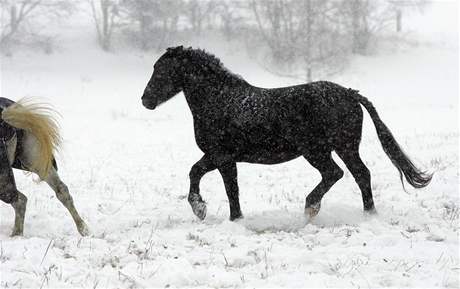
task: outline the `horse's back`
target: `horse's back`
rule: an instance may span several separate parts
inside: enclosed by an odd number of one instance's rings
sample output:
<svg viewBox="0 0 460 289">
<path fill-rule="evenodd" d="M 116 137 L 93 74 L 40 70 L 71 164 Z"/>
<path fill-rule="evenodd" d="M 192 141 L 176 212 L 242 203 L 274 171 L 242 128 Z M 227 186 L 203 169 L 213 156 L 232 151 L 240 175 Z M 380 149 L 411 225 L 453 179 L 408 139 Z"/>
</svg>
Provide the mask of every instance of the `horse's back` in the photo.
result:
<svg viewBox="0 0 460 289">
<path fill-rule="evenodd" d="M 350 90 L 334 83 L 322 81 L 295 86 L 269 89 L 254 87 L 233 90 L 233 93 L 220 100 L 226 104 L 215 108 L 217 112 L 208 117 L 194 117 L 195 135 L 199 147 L 205 152 L 221 151 L 229 153 L 234 156 L 237 161 L 268 164 L 279 163 L 290 160 L 300 155 L 308 149 L 314 149 L 319 146 L 334 148 L 335 143 L 342 137 L 342 133 L 349 123 L 362 122 L 362 111 L 356 101 L 350 95 Z"/>
<path fill-rule="evenodd" d="M 318 81 L 301 85 L 282 88 L 277 88 L 272 90 L 273 98 L 277 99 L 278 106 L 278 112 L 281 128 L 280 132 L 284 133 L 286 138 L 293 142 L 298 146 L 307 147 L 317 146 L 317 144 L 329 146 L 332 149 L 351 129 L 353 133 L 360 132 L 362 123 L 362 110 L 359 104 L 352 95 L 357 92 L 335 83 L 326 81 Z"/>
</svg>

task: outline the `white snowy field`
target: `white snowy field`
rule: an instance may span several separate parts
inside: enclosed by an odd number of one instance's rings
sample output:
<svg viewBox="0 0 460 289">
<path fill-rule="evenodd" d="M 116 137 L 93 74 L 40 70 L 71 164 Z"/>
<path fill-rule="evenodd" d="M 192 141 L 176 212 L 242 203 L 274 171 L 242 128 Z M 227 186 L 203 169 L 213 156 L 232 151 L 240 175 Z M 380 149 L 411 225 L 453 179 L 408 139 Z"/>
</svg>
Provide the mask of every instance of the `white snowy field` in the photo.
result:
<svg viewBox="0 0 460 289">
<path fill-rule="evenodd" d="M 241 206 L 245 219 L 230 223 L 227 199 L 219 172 L 210 172 L 201 182 L 202 195 L 208 204 L 208 217 L 202 222 L 194 216 L 187 202 L 189 168 L 202 156 L 194 141 L 191 115 L 182 94 L 151 112 L 142 107 L 140 98 L 157 56 L 134 51 L 102 52 L 92 45 L 91 30 L 74 30 L 72 35 L 62 36 L 61 49 L 52 55 L 21 51 L 1 61 L 1 95 L 15 100 L 23 96 L 39 96 L 53 104 L 60 113 L 64 145 L 58 157 L 59 173 L 69 187 L 77 208 L 91 229 L 91 237 L 80 237 L 69 214 L 46 185 L 33 183 L 33 178 L 16 170 L 17 186 L 29 199 L 23 237 L 9 238 L 15 215 L 10 206 L 0 203 L 0 286 L 6 288 L 102 287 L 107 288 L 190 287 L 459 287 L 459 211 L 458 43 L 456 3 L 437 3 L 419 19 L 414 16 L 414 32 L 407 36 L 419 43 L 391 47 L 377 55 L 355 58 L 348 69 L 331 80 L 359 90 L 373 102 L 384 121 L 404 148 L 419 166 L 435 173 L 432 183 L 424 189 L 415 190 L 407 185 L 407 193 L 403 190 L 396 170 L 381 148 L 372 123 L 366 112 L 361 154 L 372 175 L 372 186 L 378 215 L 370 217 L 363 214 L 360 191 L 342 162 L 334 157 L 347 173 L 324 197 L 320 214 L 308 224 L 303 215 L 305 197 L 320 180 L 319 173 L 303 159 L 271 166 L 238 163 Z M 269 74 L 235 49 L 204 43 L 200 45 L 218 55 L 227 67 L 253 84 L 268 87 L 289 85 L 296 82 Z M 445 16 L 442 23 L 429 22 L 440 15 Z"/>
</svg>

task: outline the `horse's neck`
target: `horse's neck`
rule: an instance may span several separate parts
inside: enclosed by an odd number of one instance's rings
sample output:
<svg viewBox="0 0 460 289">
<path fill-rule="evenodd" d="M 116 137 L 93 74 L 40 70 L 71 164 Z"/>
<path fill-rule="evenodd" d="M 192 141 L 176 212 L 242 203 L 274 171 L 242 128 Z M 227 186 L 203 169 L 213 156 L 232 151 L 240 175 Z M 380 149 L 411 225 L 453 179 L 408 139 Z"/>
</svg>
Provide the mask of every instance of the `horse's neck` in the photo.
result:
<svg viewBox="0 0 460 289">
<path fill-rule="evenodd" d="M 213 97 L 213 92 L 214 87 L 208 83 L 198 82 L 194 82 L 185 86 L 183 92 L 189 107 L 191 111 L 194 115 L 201 112 L 200 111 L 207 105 L 205 104 L 210 102 L 209 98 Z"/>
<path fill-rule="evenodd" d="M 230 92 L 240 91 L 251 86 L 246 81 L 226 70 L 224 68 L 220 71 L 212 67 L 189 67 L 190 70 L 186 74 L 184 81 L 184 87 L 183 91 L 193 115 L 203 113 L 203 111 L 212 111 L 209 106 L 217 107 L 225 105 L 225 102 L 230 100 Z M 222 93 L 225 89 L 229 93 Z"/>
<path fill-rule="evenodd" d="M 184 94 L 192 101 L 199 102 L 200 100 L 204 100 L 209 97 L 215 97 L 215 91 L 219 91 L 224 86 L 228 85 L 224 75 L 217 74 L 213 72 L 204 73 L 202 72 L 192 72 L 186 76 L 184 88 Z"/>
</svg>

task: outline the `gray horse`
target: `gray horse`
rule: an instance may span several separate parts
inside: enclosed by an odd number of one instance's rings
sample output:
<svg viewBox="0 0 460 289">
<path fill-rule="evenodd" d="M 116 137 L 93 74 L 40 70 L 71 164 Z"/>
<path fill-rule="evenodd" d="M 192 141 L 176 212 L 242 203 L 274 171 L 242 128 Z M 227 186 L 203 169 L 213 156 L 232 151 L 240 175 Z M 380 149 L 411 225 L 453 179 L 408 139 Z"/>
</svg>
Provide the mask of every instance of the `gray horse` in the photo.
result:
<svg viewBox="0 0 460 289">
<path fill-rule="evenodd" d="M 45 105 L 30 102 L 24 100 L 17 103 L 6 98 L 0 98 L 0 198 L 3 202 L 11 204 L 15 211 L 15 221 L 12 236 L 23 234 L 23 229 L 27 200 L 26 196 L 17 190 L 12 169 L 13 168 L 35 173 L 39 176 L 40 181 L 45 181 L 55 192 L 57 197 L 68 210 L 74 220 L 80 234 L 84 236 L 90 234 L 87 226 L 78 213 L 75 207 L 71 196 L 66 185 L 60 179 L 57 172 L 57 165 L 53 155 L 60 144 L 60 138 L 57 124 L 51 114 L 52 110 Z"/>
</svg>

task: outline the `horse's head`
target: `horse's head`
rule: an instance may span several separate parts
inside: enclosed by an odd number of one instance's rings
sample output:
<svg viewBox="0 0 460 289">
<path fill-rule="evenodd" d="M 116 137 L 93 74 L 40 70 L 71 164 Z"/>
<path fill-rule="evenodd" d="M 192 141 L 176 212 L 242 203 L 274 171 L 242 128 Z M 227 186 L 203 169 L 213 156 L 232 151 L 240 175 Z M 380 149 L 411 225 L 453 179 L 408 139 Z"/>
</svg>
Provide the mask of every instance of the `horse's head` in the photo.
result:
<svg viewBox="0 0 460 289">
<path fill-rule="evenodd" d="M 154 71 L 143 93 L 142 100 L 143 105 L 148 109 L 152 109 L 176 95 L 183 90 L 183 71 L 182 54 L 184 50 L 183 46 L 170 48 L 158 59 L 154 65 Z"/>
</svg>

